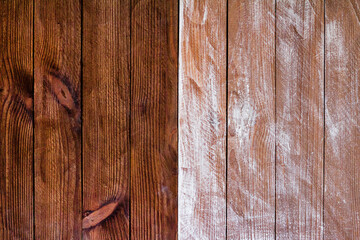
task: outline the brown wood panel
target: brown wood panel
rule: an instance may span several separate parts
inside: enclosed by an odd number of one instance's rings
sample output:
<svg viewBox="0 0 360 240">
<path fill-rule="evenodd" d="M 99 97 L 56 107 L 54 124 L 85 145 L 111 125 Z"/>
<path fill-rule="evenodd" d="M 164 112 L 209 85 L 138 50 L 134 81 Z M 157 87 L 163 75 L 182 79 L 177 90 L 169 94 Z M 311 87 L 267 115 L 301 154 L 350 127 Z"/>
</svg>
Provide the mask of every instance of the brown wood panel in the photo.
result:
<svg viewBox="0 0 360 240">
<path fill-rule="evenodd" d="M 132 66 L 131 79 L 131 204 L 131 239 L 176 239 L 177 229 L 177 88 L 178 4 L 178 0 L 160 0 L 156 1 L 142 0 L 133 0 L 131 4 L 131 62 Z"/>
<path fill-rule="evenodd" d="M 84 211 L 83 222 L 83 235 L 85 239 L 129 239 L 129 172 L 130 148 L 129 139 L 130 83 L 130 69 L 129 65 L 130 55 L 130 1 L 121 1 L 105 0 L 99 1 L 89 0 L 83 2 L 83 207 Z"/>
<path fill-rule="evenodd" d="M 325 80 L 325 125 L 325 188 L 324 211 L 324 239 L 360 239 L 360 233 L 360 120 L 360 25 L 360 0 L 346 0 L 342 1 L 326 0 L 325 13 L 326 11 L 325 48 L 326 73 Z"/>
<path fill-rule="evenodd" d="M 32 1 L 27 1 L 18 0 L 14 1 L 0 1 L 0 113 L 0 239 L 33 239 L 33 167 L 32 163 L 33 159 L 33 40 L 33 5 Z"/>
<path fill-rule="evenodd" d="M 179 235 L 179 239 L 224 239 L 226 232 L 226 13 L 226 0 L 215 1 L 185 0 L 180 2 L 179 73 Z"/>
<path fill-rule="evenodd" d="M 35 91 L 34 101 L 35 105 L 35 185 L 35 238 L 40 239 L 79 239 L 81 235 L 81 123 L 80 89 L 81 55 L 81 8 L 80 1 L 64 0 L 45 1 L 35 0 L 35 30 L 34 49 L 35 67 L 34 71 Z"/>
<path fill-rule="evenodd" d="M 274 239 L 275 213 L 275 85 L 275 0 L 258 1 L 246 0 L 247 1 L 229 0 L 228 5 L 228 145 L 227 216 L 227 238 L 232 239 Z"/>
<path fill-rule="evenodd" d="M 323 171 L 324 99 L 324 17 L 324 5 L 322 0 L 308 1 L 278 1 L 276 11 L 276 239 L 322 239 L 323 179 Z"/>
</svg>

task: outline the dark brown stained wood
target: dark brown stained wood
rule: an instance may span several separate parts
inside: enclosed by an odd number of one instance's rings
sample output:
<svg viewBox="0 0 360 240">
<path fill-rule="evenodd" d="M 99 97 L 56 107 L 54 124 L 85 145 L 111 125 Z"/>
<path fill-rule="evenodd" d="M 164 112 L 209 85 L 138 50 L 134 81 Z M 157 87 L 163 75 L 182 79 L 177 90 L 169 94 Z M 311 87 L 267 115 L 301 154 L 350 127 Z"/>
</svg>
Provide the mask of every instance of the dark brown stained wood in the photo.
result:
<svg viewBox="0 0 360 240">
<path fill-rule="evenodd" d="M 326 123 L 325 144 L 325 188 L 324 211 L 324 239 L 360 239 L 360 233 L 360 112 L 360 0 L 346 0 L 342 1 L 326 0 L 325 13 L 326 11 L 325 48 L 326 75 L 325 80 L 325 119 Z"/>
<path fill-rule="evenodd" d="M 129 175 L 130 147 L 129 143 L 130 89 L 130 0 L 119 1 L 109 0 L 85 0 L 83 4 L 83 205 L 84 213 L 82 226 L 84 239 L 129 239 Z"/>
<path fill-rule="evenodd" d="M 226 13 L 226 0 L 216 1 L 186 0 L 180 1 L 179 72 L 179 235 L 179 239 L 225 239 L 226 235 Z"/>
<path fill-rule="evenodd" d="M 80 87 L 81 57 L 81 8 L 80 1 L 66 0 L 59 0 L 47 1 L 35 0 L 35 46 L 34 50 L 35 66 L 34 72 L 35 76 L 35 94 L 34 98 L 35 108 L 35 219 L 35 239 L 80 239 L 81 235 L 81 111 Z"/>
<path fill-rule="evenodd" d="M 18 0 L 14 1 L 0 1 L 0 120 L 0 239 L 33 239 L 33 179 L 32 175 L 33 145 L 33 56 L 32 52 L 33 46 L 33 5 L 32 1 L 27 1 Z"/>
<path fill-rule="evenodd" d="M 227 238 L 232 239 L 274 239 L 275 213 L 275 86 L 275 0 L 258 1 L 246 0 L 247 1 L 229 0 L 228 5 L 228 142 L 227 218 Z"/>
<path fill-rule="evenodd" d="M 324 65 L 324 5 L 322 0 L 277 1 L 276 13 L 276 239 L 322 239 L 323 195 L 323 168 L 324 98 Z"/>
<path fill-rule="evenodd" d="M 172 0 L 132 0 L 131 5 L 131 62 L 132 66 L 131 79 L 131 207 L 130 215 L 131 219 L 131 239 L 176 239 L 177 228 L 177 90 L 178 12 L 178 0 Z"/>
</svg>

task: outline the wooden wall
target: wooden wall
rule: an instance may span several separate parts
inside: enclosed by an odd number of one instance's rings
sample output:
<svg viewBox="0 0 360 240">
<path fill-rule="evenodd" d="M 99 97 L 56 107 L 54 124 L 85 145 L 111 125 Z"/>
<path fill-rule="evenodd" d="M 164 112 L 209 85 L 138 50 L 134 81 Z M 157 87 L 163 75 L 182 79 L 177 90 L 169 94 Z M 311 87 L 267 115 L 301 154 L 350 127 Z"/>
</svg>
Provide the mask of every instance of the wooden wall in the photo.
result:
<svg viewBox="0 0 360 240">
<path fill-rule="evenodd" d="M 360 239 L 360 234 L 360 79 L 360 0 L 354 0 L 96 0 L 1 0 L 0 8 L 0 239 Z"/>
</svg>

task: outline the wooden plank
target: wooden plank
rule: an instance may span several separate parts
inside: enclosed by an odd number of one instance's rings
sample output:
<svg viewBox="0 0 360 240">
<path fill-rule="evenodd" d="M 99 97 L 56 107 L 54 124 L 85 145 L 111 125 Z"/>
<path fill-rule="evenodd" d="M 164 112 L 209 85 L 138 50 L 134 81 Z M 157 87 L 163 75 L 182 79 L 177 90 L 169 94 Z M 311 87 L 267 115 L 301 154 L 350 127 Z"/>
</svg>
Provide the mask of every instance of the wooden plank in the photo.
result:
<svg viewBox="0 0 360 240">
<path fill-rule="evenodd" d="M 185 0 L 180 2 L 179 71 L 179 210 L 179 239 L 224 239 L 226 235 L 226 13 L 226 0 L 215 1 Z"/>
<path fill-rule="evenodd" d="M 47 1 L 35 0 L 35 47 L 34 51 L 35 65 L 34 73 L 35 77 L 35 134 L 35 238 L 40 239 L 80 239 L 81 235 L 81 126 L 80 92 L 81 52 L 81 10 L 80 1 L 62 0 Z"/>
<path fill-rule="evenodd" d="M 131 56 L 132 60 L 131 87 L 131 218 L 131 239 L 176 239 L 177 227 L 177 88 L 178 4 L 178 0 L 162 0 L 156 1 L 138 0 L 131 1 Z"/>
<path fill-rule="evenodd" d="M 325 87 L 325 130 L 325 188 L 324 211 L 324 239 L 360 239 L 360 234 L 360 126 L 360 82 L 359 78 L 360 74 L 360 0 L 337 1 L 333 0 L 326 0 L 325 10 L 326 14 L 325 45 L 326 66 Z"/>
<path fill-rule="evenodd" d="M 324 6 L 322 0 L 306 1 L 299 0 L 295 1 L 278 1 L 276 12 L 276 239 L 322 239 L 323 179 L 323 170 L 324 96 L 324 44 L 323 40 L 324 28 Z"/>
<path fill-rule="evenodd" d="M 232 239 L 274 239 L 275 213 L 275 85 L 275 0 L 259 1 L 245 0 L 247 1 L 230 0 L 228 4 L 228 143 L 227 218 L 227 238 Z"/>
<path fill-rule="evenodd" d="M 129 131 L 130 91 L 130 73 L 129 69 L 130 51 L 130 1 L 90 0 L 83 2 L 83 140 L 83 206 L 85 214 L 83 221 L 83 235 L 85 239 L 129 239 L 129 166 L 130 156 Z"/>
<path fill-rule="evenodd" d="M 18 0 L 14 1 L 0 1 L 0 105 L 0 239 L 33 239 L 33 177 L 32 173 L 33 149 L 33 43 L 33 5 L 32 1 L 25 1 Z"/>
</svg>

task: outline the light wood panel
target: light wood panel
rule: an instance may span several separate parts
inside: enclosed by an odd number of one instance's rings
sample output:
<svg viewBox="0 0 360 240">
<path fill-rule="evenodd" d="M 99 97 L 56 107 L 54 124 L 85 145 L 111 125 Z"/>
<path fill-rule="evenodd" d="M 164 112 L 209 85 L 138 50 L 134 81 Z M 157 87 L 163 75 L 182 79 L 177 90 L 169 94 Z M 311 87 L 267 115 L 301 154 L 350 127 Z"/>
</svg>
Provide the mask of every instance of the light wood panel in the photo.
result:
<svg viewBox="0 0 360 240">
<path fill-rule="evenodd" d="M 97 1 L 89 0 L 83 2 L 83 158 L 83 208 L 84 213 L 82 226 L 84 239 L 129 239 L 129 184 L 130 140 L 129 136 L 130 96 L 130 1 L 113 1 L 107 0 Z"/>
<path fill-rule="evenodd" d="M 131 205 L 130 209 L 131 223 L 130 235 L 132 239 L 176 239 L 177 231 L 177 89 L 178 9 L 178 0 L 161 0 L 157 1 L 135 0 L 131 2 L 131 132 Z"/>
<path fill-rule="evenodd" d="M 278 1 L 276 7 L 276 239 L 322 239 L 323 200 L 323 167 L 324 103 L 324 5 L 322 0 L 304 1 Z"/>
<path fill-rule="evenodd" d="M 35 0 L 35 24 L 34 49 L 35 67 L 34 71 L 35 77 L 35 94 L 34 98 L 35 108 L 35 202 L 35 239 L 80 239 L 81 235 L 81 115 L 81 91 L 80 87 L 81 59 L 81 8 L 80 1 L 64 0 L 45 1 Z"/>
<path fill-rule="evenodd" d="M 33 167 L 32 163 L 33 159 L 33 40 L 33 1 L 28 1 L 17 0 L 15 1 L 0 1 L 0 239 L 33 239 Z"/>
<path fill-rule="evenodd" d="M 224 239 L 226 232 L 226 11 L 226 1 L 213 1 L 185 0 L 180 2 L 179 71 L 179 235 L 179 239 Z"/>
<path fill-rule="evenodd" d="M 326 58 L 325 95 L 326 102 L 325 111 L 326 131 L 325 140 L 325 179 L 324 222 L 325 226 L 324 239 L 360 239 L 360 130 L 359 126 L 360 120 L 360 82 L 359 78 L 360 74 L 360 1 L 356 0 L 337 1 L 331 0 L 326 0 L 326 5 L 325 54 Z"/>
<path fill-rule="evenodd" d="M 275 215 L 275 89 L 275 4 L 275 0 L 259 1 L 246 1 L 230 0 L 228 7 L 228 142 L 227 219 L 227 239 L 274 239 Z"/>
</svg>

